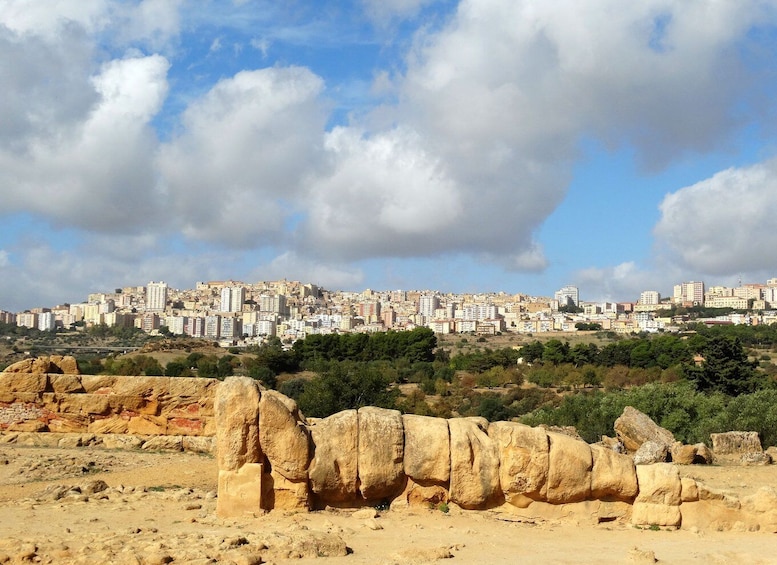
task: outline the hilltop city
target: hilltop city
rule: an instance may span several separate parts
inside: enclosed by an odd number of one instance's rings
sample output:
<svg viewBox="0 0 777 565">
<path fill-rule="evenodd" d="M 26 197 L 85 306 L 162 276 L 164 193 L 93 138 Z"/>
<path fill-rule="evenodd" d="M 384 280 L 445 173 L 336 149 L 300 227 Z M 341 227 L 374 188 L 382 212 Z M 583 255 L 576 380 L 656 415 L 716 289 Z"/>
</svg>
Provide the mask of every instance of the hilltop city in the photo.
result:
<svg viewBox="0 0 777 565">
<path fill-rule="evenodd" d="M 0 310 L 0 322 L 47 331 L 104 325 L 110 327 L 135 327 L 147 332 L 203 338 L 231 345 L 247 345 L 260 343 L 271 336 L 288 343 L 311 334 L 405 330 L 425 326 L 439 334 L 468 333 L 491 335 L 507 332 L 530 334 L 549 332 L 571 332 L 594 329 L 624 334 L 674 330 L 687 320 L 691 310 L 707 315 L 696 320 L 710 324 L 770 324 L 777 321 L 777 311 L 771 309 L 777 302 L 777 277 L 763 284 L 743 284 L 734 288 L 719 286 L 706 287 L 702 281 L 683 282 L 674 286 L 672 296 L 663 298 L 658 291 L 643 291 L 636 302 L 598 302 L 582 301 L 577 286 L 565 286 L 549 297 L 505 293 L 457 294 L 428 291 L 378 291 L 367 289 L 362 292 L 328 291 L 315 285 L 286 280 L 248 284 L 232 280 L 224 281 L 198 282 L 193 289 L 181 290 L 172 288 L 164 282 L 150 282 L 145 286 L 118 288 L 109 293 L 93 293 L 82 303 L 36 308 L 17 313 Z"/>
</svg>

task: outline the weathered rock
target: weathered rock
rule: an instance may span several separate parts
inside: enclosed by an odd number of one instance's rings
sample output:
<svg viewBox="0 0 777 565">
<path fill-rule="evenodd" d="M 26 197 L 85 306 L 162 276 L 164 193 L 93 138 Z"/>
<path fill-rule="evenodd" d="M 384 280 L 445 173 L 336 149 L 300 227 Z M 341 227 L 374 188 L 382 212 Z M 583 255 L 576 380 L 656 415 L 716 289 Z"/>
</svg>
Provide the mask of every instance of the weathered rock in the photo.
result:
<svg viewBox="0 0 777 565">
<path fill-rule="evenodd" d="M 402 416 L 404 431 L 404 473 L 416 481 L 446 484 L 450 481 L 450 441 L 448 423 L 446 419 L 406 414 Z"/>
<path fill-rule="evenodd" d="M 60 369 L 52 372 L 68 375 L 80 375 L 80 371 L 76 359 L 71 356 L 64 356 L 52 355 L 48 360 Z"/>
<path fill-rule="evenodd" d="M 259 436 L 261 449 L 269 460 L 273 473 L 277 473 L 292 481 L 307 480 L 307 471 L 310 459 L 310 441 L 308 432 L 300 415 L 295 402 L 275 391 L 265 391 L 261 396 L 259 407 Z"/>
<path fill-rule="evenodd" d="M 219 470 L 235 471 L 247 463 L 260 463 L 263 458 L 260 447 L 259 436 L 259 413 L 260 393 L 258 385 L 255 380 L 245 377 L 228 377 L 221 384 L 217 390 L 215 405 L 217 432 L 216 441 L 218 466 Z"/>
<path fill-rule="evenodd" d="M 262 510 L 262 473 L 263 465 L 258 463 L 246 463 L 236 470 L 219 469 L 218 484 L 217 514 L 222 517 L 238 517 L 246 515 L 258 515 Z"/>
<path fill-rule="evenodd" d="M 53 391 L 60 394 L 83 393 L 85 391 L 81 382 L 81 377 L 76 373 L 67 373 L 60 375 L 49 375 L 49 384 Z M 69 366 L 68 370 L 73 370 Z"/>
<path fill-rule="evenodd" d="M 699 492 L 697 484 L 694 479 L 687 477 L 681 477 L 681 502 L 685 503 L 688 502 L 694 502 L 699 500 Z"/>
<path fill-rule="evenodd" d="M 741 464 L 749 466 L 764 465 L 769 465 L 772 463 L 772 459 L 770 455 L 764 452 L 754 452 L 750 453 L 746 453 L 741 455 L 740 460 Z"/>
<path fill-rule="evenodd" d="M 639 448 L 634 455 L 634 461 L 636 465 L 647 465 L 657 463 L 667 462 L 669 458 L 669 445 L 661 442 L 651 441 L 645 441 Z"/>
<path fill-rule="evenodd" d="M 75 375 L 80 374 L 75 358 L 68 356 L 52 355 L 25 359 L 9 366 L 4 371 L 8 373 L 26 373 L 45 374 L 49 373 L 60 374 L 71 374 Z"/>
<path fill-rule="evenodd" d="M 591 473 L 593 465 L 592 455 L 590 446 L 584 442 L 576 440 L 567 435 L 550 432 L 548 434 L 550 447 L 547 492 L 547 501 L 553 504 L 558 504 L 576 502 L 588 499 L 591 494 Z"/>
<path fill-rule="evenodd" d="M 499 456 L 499 474 L 501 487 L 506 501 L 515 506 L 525 507 L 533 501 L 542 501 L 546 499 L 548 473 L 549 469 L 549 439 L 543 428 L 534 428 L 514 422 L 495 422 L 489 425 L 488 435 L 496 444 Z"/>
<path fill-rule="evenodd" d="M 48 420 L 48 428 L 50 432 L 71 433 L 83 432 L 87 431 L 89 420 L 88 422 L 88 417 L 79 415 L 61 414 L 56 417 Z"/>
<path fill-rule="evenodd" d="M 391 510 L 414 506 L 427 508 L 433 505 L 435 506 L 449 501 L 449 493 L 447 489 L 439 484 L 417 484 L 412 478 L 408 478 L 406 484 L 405 489 L 391 504 Z"/>
<path fill-rule="evenodd" d="M 361 494 L 365 500 L 377 500 L 396 497 L 404 488 L 404 432 L 401 413 L 397 411 L 374 407 L 363 407 L 358 410 L 358 474 Z"/>
<path fill-rule="evenodd" d="M 100 436 L 103 444 L 108 449 L 140 449 L 146 438 L 140 436 L 116 434 L 107 434 Z"/>
<path fill-rule="evenodd" d="M 653 465 L 636 467 L 639 490 L 635 503 L 642 502 L 675 506 L 680 506 L 682 485 L 678 468 L 670 463 L 659 463 Z"/>
<path fill-rule="evenodd" d="M 696 450 L 696 454 L 694 458 L 694 464 L 712 464 L 714 461 L 714 453 L 703 443 L 698 443 L 693 445 Z"/>
<path fill-rule="evenodd" d="M 593 462 L 591 477 L 591 497 L 597 499 L 608 499 L 612 498 L 625 501 L 632 501 L 636 496 L 638 492 L 637 476 L 634 462 L 632 458 L 602 446 L 590 445 Z"/>
<path fill-rule="evenodd" d="M 167 434 L 167 419 L 162 417 L 158 417 L 147 415 L 137 415 L 129 418 L 127 428 L 128 433 L 138 435 L 163 435 Z"/>
<path fill-rule="evenodd" d="M 358 433 L 358 415 L 356 410 L 347 410 L 317 421 L 310 429 L 314 449 L 314 453 L 309 469 L 309 474 L 311 490 L 326 504 L 337 504 L 355 501 L 357 497 Z"/>
<path fill-rule="evenodd" d="M 732 431 L 730 432 L 710 434 L 712 442 L 712 450 L 717 455 L 723 455 L 740 454 L 758 452 L 762 451 L 761 443 L 757 432 Z"/>
<path fill-rule="evenodd" d="M 633 506 L 632 525 L 651 526 L 676 527 L 680 526 L 682 519 L 680 509 L 680 504 L 682 500 L 682 485 L 678 468 L 668 463 L 658 463 L 653 465 L 636 467 L 639 487 L 639 493 Z"/>
<path fill-rule="evenodd" d="M 607 436 L 602 435 L 600 443 L 603 446 L 618 453 L 625 453 L 625 447 L 622 442 L 622 441 L 617 438 L 614 438 Z"/>
<path fill-rule="evenodd" d="M 213 453 L 215 449 L 215 440 L 213 437 L 197 436 L 183 436 L 182 441 L 182 446 L 184 451 L 196 453 Z"/>
<path fill-rule="evenodd" d="M 307 478 L 295 481 L 287 478 L 274 469 L 271 473 L 264 473 L 262 480 L 262 487 L 264 491 L 262 497 L 262 507 L 266 510 L 308 510 L 310 507 L 310 496 L 309 483 Z"/>
<path fill-rule="evenodd" d="M 41 393 L 46 389 L 48 381 L 47 375 L 43 374 L 33 374 L 28 371 L 9 371 L 8 369 L 12 367 L 6 368 L 4 373 L 0 374 L 0 391 L 5 394 L 12 393 Z"/>
<path fill-rule="evenodd" d="M 688 465 L 693 464 L 696 456 L 697 448 L 692 445 L 687 445 L 680 442 L 675 442 L 671 448 L 671 461 L 676 464 Z"/>
<path fill-rule="evenodd" d="M 773 446 L 769 446 L 765 451 L 765 453 L 766 453 L 772 457 L 772 461 L 773 461 L 777 460 L 777 447 Z"/>
<path fill-rule="evenodd" d="M 142 444 L 141 449 L 151 451 L 174 451 L 178 452 L 183 451 L 183 436 L 176 436 L 166 435 L 164 436 L 157 436 L 150 438 Z"/>
<path fill-rule="evenodd" d="M 632 407 L 627 405 L 621 415 L 614 423 L 614 428 L 617 436 L 629 452 L 636 452 L 642 444 L 648 441 L 652 441 L 670 446 L 674 443 L 675 440 L 671 432 L 659 426 L 651 419 L 647 415 Z"/>
<path fill-rule="evenodd" d="M 448 419 L 451 445 L 451 467 L 450 500 L 465 509 L 483 508 L 498 502 L 502 497 L 499 479 L 499 456 L 496 444 L 482 430 L 477 423 L 467 419 Z"/>
<path fill-rule="evenodd" d="M 126 434 L 128 430 L 128 418 L 126 419 L 119 416 L 113 416 L 104 418 L 97 419 L 89 423 L 87 429 L 90 433 L 101 434 Z"/>
</svg>

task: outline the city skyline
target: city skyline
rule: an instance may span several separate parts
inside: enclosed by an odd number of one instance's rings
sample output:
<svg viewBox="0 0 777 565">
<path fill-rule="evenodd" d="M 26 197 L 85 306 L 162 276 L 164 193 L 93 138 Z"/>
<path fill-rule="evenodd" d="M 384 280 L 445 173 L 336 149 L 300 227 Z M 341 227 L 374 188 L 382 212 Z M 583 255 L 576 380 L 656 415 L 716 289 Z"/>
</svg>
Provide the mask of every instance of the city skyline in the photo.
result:
<svg viewBox="0 0 777 565">
<path fill-rule="evenodd" d="M 72 0 L 45 6 L 10 0 L 0 4 L 0 66 L 6 101 L 0 111 L 0 308 L 14 311 L 78 300 L 92 292 L 161 279 L 179 289 L 196 280 L 307 280 L 331 289 L 439 289 L 446 292 L 503 292 L 550 296 L 568 284 L 579 287 L 582 301 L 634 302 L 647 289 L 668 297 L 677 281 L 702 281 L 734 288 L 739 280 L 762 283 L 777 269 L 777 238 L 770 222 L 777 212 L 777 161 L 774 134 L 777 123 L 777 8 L 760 1 L 699 3 L 676 0 L 557 2 L 533 0 L 365 0 L 277 3 L 264 0 L 187 2 Z"/>
</svg>

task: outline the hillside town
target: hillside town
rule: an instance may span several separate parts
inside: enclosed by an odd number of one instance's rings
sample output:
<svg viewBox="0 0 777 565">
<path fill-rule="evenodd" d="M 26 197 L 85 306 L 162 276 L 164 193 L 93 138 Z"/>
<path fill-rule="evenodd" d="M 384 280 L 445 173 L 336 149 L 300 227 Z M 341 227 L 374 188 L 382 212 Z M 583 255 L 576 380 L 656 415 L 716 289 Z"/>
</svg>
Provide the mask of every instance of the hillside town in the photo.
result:
<svg viewBox="0 0 777 565">
<path fill-rule="evenodd" d="M 688 320 L 689 310 L 702 308 L 716 315 L 696 320 L 709 324 L 771 324 L 777 321 L 777 277 L 763 284 L 742 284 L 737 287 L 712 286 L 708 288 L 700 281 L 683 282 L 674 286 L 672 296 L 665 297 L 653 290 L 643 291 L 636 302 L 595 302 L 581 300 L 578 287 L 571 285 L 561 288 L 550 297 L 503 293 L 460 294 L 412 290 L 377 291 L 368 289 L 361 292 L 329 291 L 312 284 L 285 280 L 248 284 L 234 280 L 197 282 L 193 289 L 178 290 L 163 282 L 150 282 L 145 286 L 117 287 L 113 292 L 90 294 L 85 302 L 32 309 L 17 313 L 0 310 L 0 322 L 45 331 L 56 331 L 103 325 L 108 327 L 137 328 L 152 334 L 159 333 L 202 338 L 233 346 L 256 344 L 275 336 L 287 344 L 311 334 L 407 330 L 425 326 L 440 334 L 494 335 L 507 332 L 526 334 L 596 330 L 625 334 L 676 330 Z"/>
</svg>

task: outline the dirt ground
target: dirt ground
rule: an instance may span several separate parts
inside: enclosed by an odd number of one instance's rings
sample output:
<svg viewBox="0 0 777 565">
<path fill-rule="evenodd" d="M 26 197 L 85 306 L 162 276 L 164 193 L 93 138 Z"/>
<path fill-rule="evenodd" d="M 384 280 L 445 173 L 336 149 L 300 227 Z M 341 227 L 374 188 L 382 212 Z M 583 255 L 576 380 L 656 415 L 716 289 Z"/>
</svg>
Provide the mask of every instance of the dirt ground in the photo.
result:
<svg viewBox="0 0 777 565">
<path fill-rule="evenodd" d="M 215 514 L 217 469 L 214 457 L 193 454 L 116 451 L 93 448 L 57 449 L 0 445 L 0 563 L 115 563 L 150 564 L 175 563 L 231 563 L 242 565 L 261 563 L 374 564 L 429 563 L 452 557 L 454 563 L 510 564 L 557 563 L 777 563 L 775 532 L 653 531 L 615 523 L 594 524 L 579 515 L 561 519 L 531 519 L 514 512 L 465 512 L 452 507 L 447 514 L 435 508 L 410 511 L 336 510 L 293 514 L 278 512 L 237 520 L 218 519 Z M 739 496 L 763 486 L 777 487 L 777 465 L 761 467 L 717 466 L 682 468 L 682 473 Z"/>
</svg>

